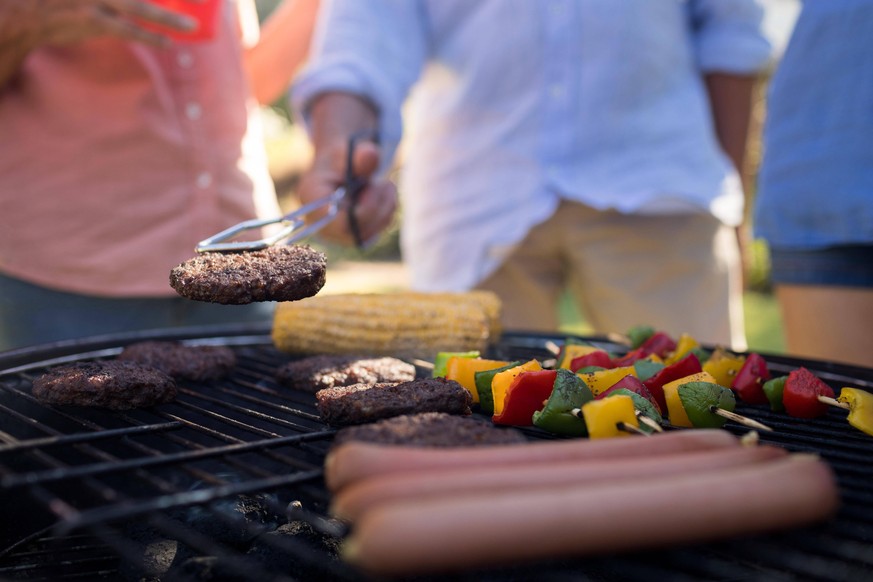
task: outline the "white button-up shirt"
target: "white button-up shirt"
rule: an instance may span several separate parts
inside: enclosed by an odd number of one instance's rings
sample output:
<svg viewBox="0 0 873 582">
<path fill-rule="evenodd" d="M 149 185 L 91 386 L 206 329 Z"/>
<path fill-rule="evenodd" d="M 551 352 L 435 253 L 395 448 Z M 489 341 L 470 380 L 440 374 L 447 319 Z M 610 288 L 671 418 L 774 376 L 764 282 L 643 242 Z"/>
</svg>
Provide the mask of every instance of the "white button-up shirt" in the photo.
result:
<svg viewBox="0 0 873 582">
<path fill-rule="evenodd" d="M 561 199 L 575 200 L 596 208 L 629 212 L 710 212 L 729 225 L 742 219 L 742 193 L 738 176 L 716 141 L 702 73 L 712 71 L 747 74 L 761 70 L 770 56 L 770 46 L 762 32 L 762 7 L 754 0 L 336 0 L 324 6 L 310 64 L 296 82 L 291 95 L 296 110 L 305 118 L 307 104 L 324 91 L 345 91 L 365 96 L 379 109 L 381 138 L 390 162 L 406 122 L 404 169 L 400 185 L 403 202 L 402 249 L 415 287 L 428 290 L 458 290 L 472 287 L 498 266 L 507 249 L 522 240 L 532 226 L 550 217 Z M 400 116 L 409 95 L 408 115 Z"/>
</svg>

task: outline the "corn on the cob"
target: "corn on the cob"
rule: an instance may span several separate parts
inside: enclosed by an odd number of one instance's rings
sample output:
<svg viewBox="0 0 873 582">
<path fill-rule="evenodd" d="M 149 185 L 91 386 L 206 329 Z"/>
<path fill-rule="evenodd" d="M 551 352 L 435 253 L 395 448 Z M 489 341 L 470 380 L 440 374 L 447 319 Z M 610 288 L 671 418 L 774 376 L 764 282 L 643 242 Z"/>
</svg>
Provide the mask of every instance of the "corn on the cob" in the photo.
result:
<svg viewBox="0 0 873 582">
<path fill-rule="evenodd" d="M 400 292 L 387 294 L 342 294 L 317 296 L 294 302 L 279 303 L 275 312 L 272 337 L 275 346 L 282 351 L 305 354 L 347 353 L 365 355 L 388 355 L 404 358 L 432 359 L 438 351 L 485 350 L 489 342 L 497 338 L 491 335 L 493 329 L 499 330 L 499 300 L 489 292 L 439 293 Z"/>
</svg>

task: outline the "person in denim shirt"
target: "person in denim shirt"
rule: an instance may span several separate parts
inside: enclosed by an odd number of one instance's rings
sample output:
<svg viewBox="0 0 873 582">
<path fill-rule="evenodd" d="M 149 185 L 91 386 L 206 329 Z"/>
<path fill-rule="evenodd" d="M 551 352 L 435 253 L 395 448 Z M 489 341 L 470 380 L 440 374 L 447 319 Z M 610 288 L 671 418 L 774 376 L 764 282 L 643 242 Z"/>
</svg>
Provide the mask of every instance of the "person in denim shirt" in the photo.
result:
<svg viewBox="0 0 873 582">
<path fill-rule="evenodd" d="M 787 351 L 796 355 L 873 366 L 873 41 L 873 0 L 830 0 L 805 3 L 785 54 L 771 84 L 764 138 L 764 151 L 755 210 L 755 233 L 767 241 L 771 250 L 772 280 L 782 310 Z"/>
<path fill-rule="evenodd" d="M 307 67 L 292 88 L 293 106 L 310 130 L 316 156 L 298 191 L 304 202 L 327 196 L 342 180 L 346 139 L 358 130 L 378 130 L 381 144 L 360 144 L 357 172 L 372 179 L 356 211 L 364 236 L 375 236 L 392 221 L 398 193 L 384 176 L 403 134 L 401 250 L 414 288 L 425 291 L 493 290 L 504 300 L 504 325 L 517 329 L 553 331 L 559 326 L 555 305 L 568 287 L 597 332 L 622 331 L 641 322 L 741 349 L 745 345 L 739 259 L 735 230 L 743 215 L 743 195 L 737 168 L 742 163 L 752 84 L 770 57 L 770 46 L 762 31 L 762 7 L 754 0 L 482 0 L 336 0 L 323 7 Z M 342 218 L 323 233 L 345 241 L 351 238 Z"/>
</svg>

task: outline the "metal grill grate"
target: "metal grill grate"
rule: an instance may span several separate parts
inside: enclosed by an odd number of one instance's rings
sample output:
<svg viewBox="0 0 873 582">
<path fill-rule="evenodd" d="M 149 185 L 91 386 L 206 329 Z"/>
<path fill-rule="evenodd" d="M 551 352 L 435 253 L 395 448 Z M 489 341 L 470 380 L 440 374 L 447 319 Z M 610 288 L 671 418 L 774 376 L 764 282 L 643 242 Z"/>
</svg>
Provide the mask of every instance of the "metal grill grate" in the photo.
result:
<svg viewBox="0 0 873 582">
<path fill-rule="evenodd" d="M 335 549 L 345 529 L 325 515 L 329 498 L 322 481 L 321 464 L 334 432 L 320 421 L 313 396 L 279 387 L 273 378 L 276 368 L 291 357 L 273 350 L 267 333 L 222 328 L 217 331 L 198 330 L 96 339 L 0 355 L 0 500 L 6 516 L 0 529 L 0 578 L 110 580 L 122 579 L 327 580 L 360 580 L 358 574 L 338 560 Z M 872 438 L 848 427 L 843 410 L 833 410 L 824 417 L 807 422 L 740 403 L 737 411 L 774 427 L 761 440 L 794 450 L 820 453 L 837 472 L 844 506 L 834 521 L 819 526 L 719 543 L 467 573 L 460 580 L 514 580 L 571 579 L 578 580 L 785 579 L 856 580 L 873 578 L 873 466 L 870 462 Z M 115 356 L 125 344 L 144 339 L 187 339 L 193 342 L 232 345 L 240 363 L 229 379 L 213 383 L 181 382 L 177 401 L 151 409 L 123 412 L 42 405 L 29 394 L 32 380 L 57 363 Z M 782 374 L 803 364 L 836 388 L 847 385 L 873 390 L 873 370 L 767 356 L 772 371 Z M 548 358 L 544 343 L 561 337 L 530 334 L 507 334 L 492 356 L 507 359 Z M 533 428 L 526 431 L 530 439 L 551 438 Z M 609 348 L 618 347 L 604 339 L 593 338 Z M 729 424 L 727 428 L 741 434 L 741 427 Z"/>
</svg>

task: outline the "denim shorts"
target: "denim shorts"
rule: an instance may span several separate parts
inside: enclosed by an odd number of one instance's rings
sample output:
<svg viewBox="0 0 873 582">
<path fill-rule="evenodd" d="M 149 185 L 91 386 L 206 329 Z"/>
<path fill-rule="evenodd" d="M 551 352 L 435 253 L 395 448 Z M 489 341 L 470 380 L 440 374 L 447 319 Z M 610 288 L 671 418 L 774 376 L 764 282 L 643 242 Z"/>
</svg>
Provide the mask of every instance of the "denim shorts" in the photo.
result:
<svg viewBox="0 0 873 582">
<path fill-rule="evenodd" d="M 814 285 L 858 287 L 873 287 L 873 245 L 843 245 L 814 250 L 798 250 L 770 249 L 771 271 L 771 281 L 776 284 Z"/>
</svg>

